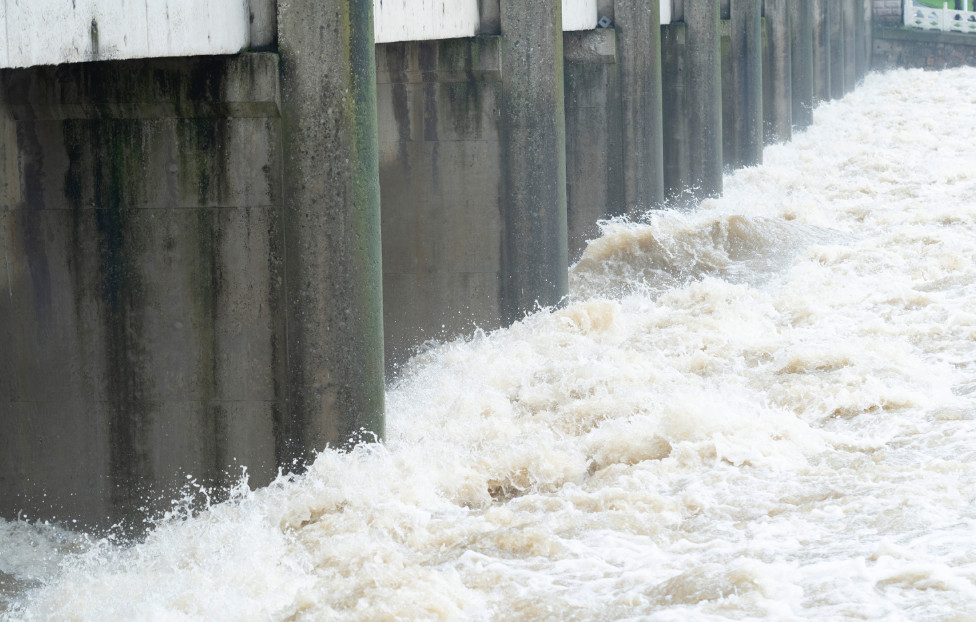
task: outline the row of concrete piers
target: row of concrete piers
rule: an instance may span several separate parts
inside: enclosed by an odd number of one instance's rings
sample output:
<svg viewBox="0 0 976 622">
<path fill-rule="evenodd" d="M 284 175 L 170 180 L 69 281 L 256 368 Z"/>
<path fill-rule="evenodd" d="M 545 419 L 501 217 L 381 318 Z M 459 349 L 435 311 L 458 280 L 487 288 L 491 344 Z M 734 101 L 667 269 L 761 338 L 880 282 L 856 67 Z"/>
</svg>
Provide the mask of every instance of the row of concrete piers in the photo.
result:
<svg viewBox="0 0 976 622">
<path fill-rule="evenodd" d="M 299 470 L 318 450 L 384 437 L 384 385 L 423 341 L 508 325 L 539 307 L 559 305 L 567 296 L 567 269 L 603 218 L 719 195 L 726 169 L 759 164 L 764 146 L 810 124 L 816 102 L 846 94 L 869 68 L 870 0 L 686 0 L 674 3 L 672 23 L 661 25 L 659 0 L 603 0 L 599 9 L 605 29 L 563 33 L 559 0 L 482 2 L 482 33 L 474 38 L 378 44 L 373 43 L 372 0 L 294 0 L 277 4 L 275 40 L 261 49 L 233 56 L 133 60 L 0 70 L 0 438 L 0 515 L 77 520 L 94 528 L 156 515 L 191 475 L 200 485 L 226 486 L 247 468 L 252 486 L 267 484 L 280 470 Z"/>
</svg>

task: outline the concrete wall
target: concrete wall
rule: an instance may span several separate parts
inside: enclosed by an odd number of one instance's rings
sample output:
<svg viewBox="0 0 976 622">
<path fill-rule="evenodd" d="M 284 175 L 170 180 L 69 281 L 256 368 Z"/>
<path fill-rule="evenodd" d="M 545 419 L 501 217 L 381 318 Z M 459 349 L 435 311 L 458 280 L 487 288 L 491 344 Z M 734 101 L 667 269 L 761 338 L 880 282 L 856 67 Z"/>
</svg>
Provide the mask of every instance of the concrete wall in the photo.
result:
<svg viewBox="0 0 976 622">
<path fill-rule="evenodd" d="M 886 26 L 898 26 L 902 24 L 902 9 L 904 0 L 869 0 L 872 4 L 874 24 Z"/>
<path fill-rule="evenodd" d="M 830 23 L 829 14 L 834 8 L 834 3 L 830 0 L 811 0 L 813 7 L 813 90 L 815 103 L 830 100 L 831 88 L 830 60 L 831 54 Z"/>
<path fill-rule="evenodd" d="M 502 256 L 505 240 L 501 89 L 501 37 L 483 36 L 471 39 L 377 45 L 377 67 L 384 276 L 384 318 L 387 366 L 390 373 L 427 339 L 448 338 L 471 331 L 476 325 L 488 331 L 504 324 L 504 266 Z M 564 34 L 568 245 L 573 258 L 597 232 L 596 220 L 624 211 L 622 191 L 621 104 L 618 83 L 614 29 Z"/>
<path fill-rule="evenodd" d="M 874 68 L 880 70 L 898 67 L 940 70 L 949 67 L 976 66 L 976 37 L 967 34 L 905 29 L 875 28 L 873 34 L 873 50 L 872 63 Z"/>
<path fill-rule="evenodd" d="M 663 138 L 665 191 L 668 197 L 680 203 L 696 203 L 704 198 L 720 195 L 722 191 L 723 157 L 723 141 L 720 6 L 719 0 L 698 0 L 684 3 L 683 20 L 661 28 L 664 134 Z"/>
<path fill-rule="evenodd" d="M 663 203 L 665 195 L 664 174 L 664 127 L 662 97 L 662 55 L 660 13 L 657 0 L 616 0 L 614 8 L 620 87 L 620 98 L 622 105 L 622 148 L 626 156 L 623 160 L 623 199 L 627 210 L 633 214 L 640 214 Z"/>
<path fill-rule="evenodd" d="M 622 90 L 620 84 L 618 56 L 616 49 L 616 33 L 614 29 L 603 29 L 591 32 L 567 33 L 564 38 L 566 101 L 566 115 L 568 252 L 571 261 L 578 260 L 588 241 L 599 236 L 598 220 L 626 213 L 628 207 L 624 192 L 624 128 L 622 116 Z"/>
<path fill-rule="evenodd" d="M 428 339 L 456 335 L 470 330 L 475 324 L 487 330 L 500 326 L 502 182 L 500 139 L 501 58 L 499 37 L 492 36 L 461 40 L 385 44 L 377 46 L 377 85 L 382 209 L 384 314 L 386 359 L 389 370 L 407 358 L 411 349 Z"/>
<path fill-rule="evenodd" d="M 789 6 L 786 0 L 765 0 L 764 5 L 763 34 L 764 39 L 763 58 L 763 89 L 764 143 L 771 144 L 787 141 L 792 137 L 792 50 Z"/>
<path fill-rule="evenodd" d="M 193 474 L 203 483 L 220 484 L 238 476 L 244 464 L 258 486 L 274 477 L 280 446 L 283 370 L 278 62 L 273 54 L 256 54 L 220 59 L 133 61 L 0 71 L 0 109 L 5 114 L 0 205 L 0 254 L 5 267 L 0 273 L 0 402 L 5 428 L 0 440 L 0 515 L 11 516 L 24 507 L 34 516 L 70 517 L 101 526 L 136 514 L 184 483 L 181 472 Z"/>
<path fill-rule="evenodd" d="M 762 163 L 763 140 L 763 70 L 761 1 L 757 0 L 736 0 L 730 4 L 730 18 L 722 23 L 722 44 L 723 152 L 724 166 L 734 168 L 756 165 Z"/>
</svg>

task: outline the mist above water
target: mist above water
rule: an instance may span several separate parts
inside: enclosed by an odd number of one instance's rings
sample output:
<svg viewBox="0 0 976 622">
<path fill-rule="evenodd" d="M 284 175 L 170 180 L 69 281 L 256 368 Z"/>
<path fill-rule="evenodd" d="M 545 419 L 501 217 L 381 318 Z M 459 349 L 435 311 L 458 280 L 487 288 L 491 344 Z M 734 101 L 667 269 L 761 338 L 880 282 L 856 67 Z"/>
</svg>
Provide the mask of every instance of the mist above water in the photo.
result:
<svg viewBox="0 0 976 622">
<path fill-rule="evenodd" d="M 323 452 L 307 475 L 246 493 L 193 518 L 164 521 L 142 544 L 125 546 L 22 523 L 0 523 L 0 602 L 9 620 L 433 620 L 595 620 L 824 619 L 963 620 L 976 607 L 976 69 L 936 72 L 904 71 L 869 76 L 857 92 L 816 109 L 814 126 L 788 144 L 766 148 L 764 165 L 725 178 L 726 195 L 690 212 L 656 211 L 637 223 L 610 222 L 571 272 L 572 303 L 562 310 L 534 315 L 511 328 L 443 344 L 414 358 L 388 393 L 389 442 L 344 454 Z"/>
</svg>

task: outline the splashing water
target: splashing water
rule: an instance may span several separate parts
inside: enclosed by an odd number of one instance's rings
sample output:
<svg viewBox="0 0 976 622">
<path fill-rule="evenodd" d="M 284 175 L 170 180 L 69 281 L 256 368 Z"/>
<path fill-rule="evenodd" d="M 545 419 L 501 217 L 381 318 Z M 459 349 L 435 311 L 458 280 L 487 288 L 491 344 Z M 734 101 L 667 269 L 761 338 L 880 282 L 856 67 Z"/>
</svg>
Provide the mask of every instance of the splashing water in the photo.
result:
<svg viewBox="0 0 976 622">
<path fill-rule="evenodd" d="M 640 223 L 610 222 L 571 272 L 573 303 L 563 310 L 537 314 L 510 328 L 442 345 L 415 357 L 388 396 L 389 442 L 344 454 L 324 452 L 305 477 L 286 479 L 191 518 L 164 522 L 141 544 L 124 546 L 21 523 L 0 523 L 0 606 L 5 620 L 612 620 L 819 619 L 966 620 L 976 609 L 976 86 L 976 69 L 934 73 L 903 71 L 870 76 L 854 94 L 816 109 L 815 125 L 788 144 L 765 149 L 766 164 L 727 177 L 725 196 L 690 212 L 657 211 Z"/>
</svg>

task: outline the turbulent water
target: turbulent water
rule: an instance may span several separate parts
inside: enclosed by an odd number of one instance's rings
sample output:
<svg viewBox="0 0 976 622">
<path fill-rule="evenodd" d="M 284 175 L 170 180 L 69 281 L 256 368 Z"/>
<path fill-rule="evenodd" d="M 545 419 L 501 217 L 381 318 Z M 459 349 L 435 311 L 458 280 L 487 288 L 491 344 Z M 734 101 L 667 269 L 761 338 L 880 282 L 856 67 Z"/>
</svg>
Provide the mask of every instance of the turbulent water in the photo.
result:
<svg viewBox="0 0 976 622">
<path fill-rule="evenodd" d="M 689 212 L 657 211 L 638 223 L 612 222 L 572 270 L 572 303 L 563 310 L 537 314 L 509 329 L 442 345 L 415 358 L 388 396 L 389 442 L 350 454 L 322 453 L 308 475 L 237 497 L 194 518 L 164 522 L 140 545 L 124 546 L 18 522 L 0 522 L 0 607 L 8 620 L 627 620 L 808 619 L 973 620 L 976 607 L 976 69 L 935 73 L 904 71 L 870 76 L 854 94 L 816 109 L 814 126 L 787 145 L 766 148 L 764 165 L 727 176 L 725 196 Z"/>
</svg>

